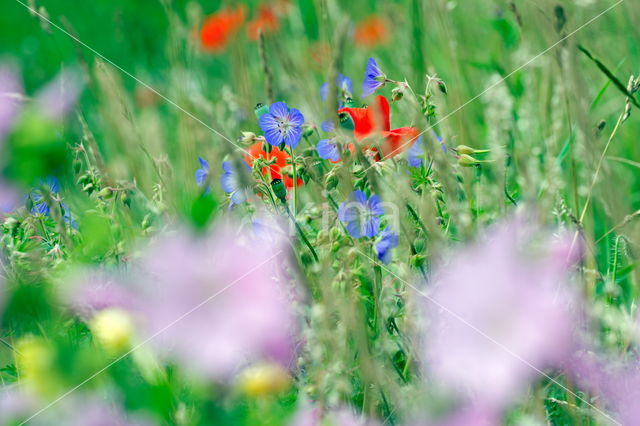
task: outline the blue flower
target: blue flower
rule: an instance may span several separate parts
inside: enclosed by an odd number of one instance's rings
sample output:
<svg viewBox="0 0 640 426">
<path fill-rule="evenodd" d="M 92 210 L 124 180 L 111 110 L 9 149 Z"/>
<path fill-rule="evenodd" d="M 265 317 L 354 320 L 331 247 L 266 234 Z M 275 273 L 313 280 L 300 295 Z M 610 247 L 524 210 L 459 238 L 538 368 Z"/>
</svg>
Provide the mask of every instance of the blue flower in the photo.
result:
<svg viewBox="0 0 640 426">
<path fill-rule="evenodd" d="M 232 206 L 246 201 L 250 194 L 250 189 L 242 186 L 238 175 L 232 163 L 228 161 L 224 161 L 222 165 L 224 172 L 220 180 L 221 188 L 227 193 L 231 194 L 231 204 Z"/>
<path fill-rule="evenodd" d="M 270 106 L 269 111 L 260 117 L 259 124 L 264 133 L 265 138 L 270 145 L 278 146 L 284 142 L 284 143 L 294 149 L 299 142 L 302 135 L 301 126 L 304 122 L 304 117 L 300 111 L 294 108 L 289 109 L 285 102 L 276 102 Z"/>
<path fill-rule="evenodd" d="M 379 233 L 380 217 L 384 212 L 379 199 L 378 195 L 372 195 L 369 199 L 361 190 L 356 190 L 351 193 L 347 202 L 342 203 L 338 211 L 338 218 L 344 223 L 346 223 L 346 228 L 348 232 L 353 238 L 370 237 L 374 237 Z"/>
<path fill-rule="evenodd" d="M 197 169 L 195 173 L 195 179 L 198 186 L 202 186 L 206 185 L 209 179 L 210 169 L 209 165 L 207 161 L 201 157 L 197 157 L 202 168 Z"/>
<path fill-rule="evenodd" d="M 330 160 L 335 162 L 340 160 L 340 156 L 338 148 L 336 143 L 329 139 L 324 139 L 319 141 L 316 147 L 319 156 L 324 159 Z"/>
<path fill-rule="evenodd" d="M 343 98 L 351 97 L 353 92 L 352 84 L 352 80 L 342 74 L 339 74 L 336 79 L 336 85 L 339 91 L 340 97 Z M 328 83 L 324 83 L 320 89 L 320 95 L 323 101 L 326 101 L 328 94 Z"/>
<path fill-rule="evenodd" d="M 38 214 L 48 216 L 50 212 L 50 207 L 45 201 L 41 190 L 34 190 L 31 194 L 31 198 L 34 204 L 30 212 L 35 215 Z M 50 193 L 53 194 L 58 194 L 60 185 L 59 180 L 55 177 L 49 175 L 41 185 L 47 186 Z"/>
<path fill-rule="evenodd" d="M 64 222 L 65 222 L 72 227 L 77 229 L 78 228 L 78 224 L 76 220 L 72 218 L 70 211 L 68 207 L 65 203 L 60 203 L 63 213 L 63 218 Z"/>
<path fill-rule="evenodd" d="M 425 157 L 425 148 L 423 139 L 420 135 L 408 151 L 408 165 L 411 167 L 417 168 L 421 166 Z"/>
<path fill-rule="evenodd" d="M 399 240 L 399 236 L 388 227 L 382 231 L 380 240 L 378 242 L 375 247 L 379 259 L 382 263 L 387 264 L 391 261 L 391 250 L 398 246 Z"/>
<path fill-rule="evenodd" d="M 378 66 L 374 58 L 369 58 L 365 72 L 365 76 L 362 87 L 362 98 L 366 97 L 374 93 L 375 91 L 384 86 L 386 78 L 385 74 L 381 70 Z"/>
<path fill-rule="evenodd" d="M 322 122 L 320 127 L 324 132 L 331 133 L 335 131 L 335 127 L 333 122 L 331 120 L 327 120 Z"/>
</svg>

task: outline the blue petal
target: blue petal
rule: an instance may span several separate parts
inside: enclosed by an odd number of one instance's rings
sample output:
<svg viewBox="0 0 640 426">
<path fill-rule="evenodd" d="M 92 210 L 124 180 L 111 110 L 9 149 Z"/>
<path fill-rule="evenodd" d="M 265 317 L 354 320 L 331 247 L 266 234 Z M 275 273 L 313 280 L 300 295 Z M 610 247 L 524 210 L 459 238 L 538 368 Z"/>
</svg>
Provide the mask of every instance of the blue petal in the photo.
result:
<svg viewBox="0 0 640 426">
<path fill-rule="evenodd" d="M 338 149 L 335 143 L 333 143 L 328 139 L 324 139 L 319 141 L 316 147 L 318 154 L 321 158 L 333 161 L 339 161 L 340 157 Z"/>
<path fill-rule="evenodd" d="M 199 156 L 198 158 L 199 162 L 203 169 L 204 169 L 207 171 L 209 171 L 209 165 L 207 161 L 203 158 Z"/>
<path fill-rule="evenodd" d="M 202 169 L 197 169 L 195 173 L 195 178 L 197 185 L 201 186 L 207 182 L 208 178 L 208 172 L 205 170 L 201 168 Z"/>
<path fill-rule="evenodd" d="M 365 77 L 373 78 L 378 77 L 384 75 L 384 74 L 378 66 L 376 60 L 372 57 L 368 59 L 367 65 L 365 73 Z"/>
<path fill-rule="evenodd" d="M 359 203 L 363 205 L 363 206 L 366 204 L 367 198 L 366 194 L 365 194 L 360 190 L 354 190 L 350 195 L 350 199 Z"/>
<path fill-rule="evenodd" d="M 408 163 L 410 167 L 418 167 L 422 164 L 425 151 L 424 148 L 424 143 L 422 137 L 420 136 L 411 147 L 408 151 Z"/>
<path fill-rule="evenodd" d="M 362 97 L 364 98 L 372 94 L 379 88 L 384 84 L 374 79 L 366 79 L 363 81 L 362 90 Z"/>
<path fill-rule="evenodd" d="M 260 129 L 266 132 L 267 131 L 273 129 L 277 129 L 278 127 L 278 122 L 275 117 L 275 116 L 269 113 L 265 113 L 260 117 L 259 122 Z"/>
<path fill-rule="evenodd" d="M 371 213 L 375 215 L 380 215 L 384 214 L 384 210 L 381 204 L 381 202 L 378 196 L 376 195 L 372 195 L 367 202 L 367 206 Z"/>
<path fill-rule="evenodd" d="M 266 130 L 264 134 L 265 138 L 269 144 L 276 146 L 280 145 L 283 142 L 284 138 L 283 134 L 279 129 L 275 128 L 276 129 L 272 129 Z"/>
<path fill-rule="evenodd" d="M 379 217 L 375 216 L 369 219 L 369 220 L 362 223 L 362 232 L 365 236 L 370 237 L 374 237 L 378 234 L 380 221 Z"/>
<path fill-rule="evenodd" d="M 220 183 L 223 190 L 227 193 L 232 193 L 238 190 L 238 183 L 236 177 L 234 173 L 224 173 L 220 179 Z"/>
<path fill-rule="evenodd" d="M 351 79 L 342 74 L 339 74 L 337 78 L 337 85 L 340 90 L 346 92 L 350 95 L 353 93 L 352 87 L 352 83 Z"/>
<path fill-rule="evenodd" d="M 353 221 L 348 223 L 347 223 L 346 227 L 347 231 L 351 237 L 356 238 L 361 238 L 362 236 L 361 227 L 359 222 L 357 221 Z"/>
<path fill-rule="evenodd" d="M 341 204 L 338 211 L 338 216 L 339 220 L 346 223 L 355 221 L 359 219 L 361 209 L 358 204 L 353 201 L 349 201 Z"/>
<path fill-rule="evenodd" d="M 288 129 L 285 139 L 285 144 L 291 147 L 291 148 L 295 148 L 298 144 L 301 138 L 302 132 L 300 127 L 294 127 Z"/>
<path fill-rule="evenodd" d="M 328 120 L 321 122 L 321 126 L 320 126 L 323 131 L 328 133 L 336 131 L 335 130 L 334 124 L 332 121 Z"/>
<path fill-rule="evenodd" d="M 304 122 L 304 117 L 302 113 L 297 109 L 296 108 L 292 108 L 289 112 L 289 114 L 288 119 L 290 124 L 297 127 L 301 126 Z"/>
<path fill-rule="evenodd" d="M 380 240 L 375 247 L 379 258 L 384 264 L 388 264 L 391 259 L 391 250 L 398 246 L 399 240 L 398 234 L 394 233 L 391 229 L 387 227 L 382 231 Z"/>
<path fill-rule="evenodd" d="M 233 173 L 234 171 L 233 164 L 229 161 L 223 161 L 222 165 L 223 171 L 229 173 Z"/>
<path fill-rule="evenodd" d="M 328 83 L 324 82 L 320 88 L 320 96 L 323 101 L 326 101 L 328 94 Z"/>
<path fill-rule="evenodd" d="M 42 215 L 47 216 L 49 215 L 50 209 L 48 205 L 44 202 L 37 202 L 33 207 L 31 211 L 32 214 L 38 214 Z"/>
<path fill-rule="evenodd" d="M 269 109 L 270 114 L 278 118 L 282 118 L 282 119 L 286 118 L 289 111 L 289 109 L 285 102 L 276 102 L 271 105 Z"/>
<path fill-rule="evenodd" d="M 60 184 L 58 179 L 53 176 L 49 176 L 45 178 L 45 183 L 49 188 L 52 193 L 58 193 Z"/>
<path fill-rule="evenodd" d="M 243 203 L 247 199 L 245 190 L 239 190 L 234 192 L 231 195 L 231 203 L 234 205 Z"/>
</svg>

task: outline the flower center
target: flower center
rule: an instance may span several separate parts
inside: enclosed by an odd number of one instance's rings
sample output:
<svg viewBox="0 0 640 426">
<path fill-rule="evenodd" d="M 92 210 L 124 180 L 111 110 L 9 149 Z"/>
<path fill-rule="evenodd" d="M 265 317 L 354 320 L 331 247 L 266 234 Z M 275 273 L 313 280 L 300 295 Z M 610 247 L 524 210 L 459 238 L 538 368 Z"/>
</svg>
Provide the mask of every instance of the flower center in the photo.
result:
<svg viewBox="0 0 640 426">
<path fill-rule="evenodd" d="M 287 133 L 288 131 L 291 126 L 291 124 L 287 119 L 283 118 L 278 118 L 276 119 L 278 131 L 283 134 Z"/>
</svg>

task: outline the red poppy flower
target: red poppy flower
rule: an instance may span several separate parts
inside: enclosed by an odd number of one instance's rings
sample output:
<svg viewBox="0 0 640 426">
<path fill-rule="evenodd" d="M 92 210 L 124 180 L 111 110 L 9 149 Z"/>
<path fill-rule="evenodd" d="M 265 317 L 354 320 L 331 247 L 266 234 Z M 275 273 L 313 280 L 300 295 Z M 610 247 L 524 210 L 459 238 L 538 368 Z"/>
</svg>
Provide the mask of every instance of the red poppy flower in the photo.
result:
<svg viewBox="0 0 640 426">
<path fill-rule="evenodd" d="M 420 133 L 418 129 L 413 127 L 406 127 L 390 130 L 390 109 L 389 104 L 386 98 L 382 96 L 376 96 L 374 103 L 366 108 L 343 108 L 338 111 L 340 113 L 345 112 L 349 114 L 353 120 L 354 124 L 354 134 L 357 140 L 361 140 L 369 136 L 379 133 L 384 139 L 380 145 L 380 150 L 384 158 L 393 156 L 411 146 L 413 142 Z M 369 146 L 363 146 L 364 149 L 369 149 Z M 370 150 L 379 151 L 375 147 Z"/>
<path fill-rule="evenodd" d="M 208 16 L 204 22 L 200 32 L 200 41 L 203 49 L 210 52 L 219 52 L 223 50 L 231 36 L 235 33 L 245 20 L 245 12 L 244 7 L 240 6 L 235 9 L 226 8 Z"/>
<path fill-rule="evenodd" d="M 386 24 L 384 20 L 376 15 L 372 15 L 357 24 L 354 34 L 354 41 L 357 46 L 369 48 L 386 42 L 389 38 L 389 32 Z"/>
<path fill-rule="evenodd" d="M 291 156 L 286 152 L 281 150 L 275 146 L 271 146 L 271 152 L 267 153 L 264 151 L 262 142 L 257 142 L 247 150 L 248 154 L 245 156 L 245 160 L 250 167 L 253 167 L 254 160 L 258 158 L 262 158 L 268 161 L 275 158 L 275 163 L 271 164 L 269 168 L 263 167 L 262 172 L 263 176 L 270 172 L 270 178 L 273 179 L 283 179 L 282 180 L 286 188 L 293 188 L 293 178 L 287 173 L 282 173 L 282 168 L 290 165 Z M 298 178 L 297 181 L 297 186 L 302 186 L 304 182 Z"/>
<path fill-rule="evenodd" d="M 279 23 L 276 15 L 268 5 L 263 4 L 260 7 L 257 17 L 250 22 L 247 29 L 249 39 L 256 41 L 259 37 L 260 31 L 264 33 L 276 31 L 279 25 Z"/>
<path fill-rule="evenodd" d="M 337 113 L 347 112 L 353 120 L 355 126 L 354 133 L 358 140 L 362 139 L 370 135 L 376 131 L 390 131 L 390 109 L 389 104 L 384 96 L 376 96 L 374 103 L 366 108 L 340 108 Z"/>
</svg>

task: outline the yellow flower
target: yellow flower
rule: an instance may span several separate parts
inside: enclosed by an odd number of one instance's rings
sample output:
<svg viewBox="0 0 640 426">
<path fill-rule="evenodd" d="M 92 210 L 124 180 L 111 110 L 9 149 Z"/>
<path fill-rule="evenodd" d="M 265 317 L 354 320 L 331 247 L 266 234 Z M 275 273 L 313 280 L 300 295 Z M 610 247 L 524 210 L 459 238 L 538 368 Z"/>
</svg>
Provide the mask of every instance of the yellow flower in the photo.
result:
<svg viewBox="0 0 640 426">
<path fill-rule="evenodd" d="M 90 323 L 90 327 L 95 337 L 104 347 L 110 353 L 115 354 L 123 352 L 130 347 L 131 340 L 133 333 L 133 322 L 130 314 L 123 309 L 115 308 L 107 308 L 97 313 L 92 319 Z"/>
<path fill-rule="evenodd" d="M 43 339 L 39 337 L 28 336 L 19 340 L 16 344 L 16 365 L 20 375 L 26 385 L 30 387 L 38 394 L 48 396 L 53 395 L 57 393 L 60 381 L 56 369 L 56 356 L 51 346 Z"/>
<path fill-rule="evenodd" d="M 238 381 L 239 388 L 246 394 L 253 397 L 260 397 L 277 394 L 285 391 L 291 386 L 291 378 L 287 371 L 280 365 L 273 363 L 259 363 L 246 368 L 240 375 Z"/>
</svg>

